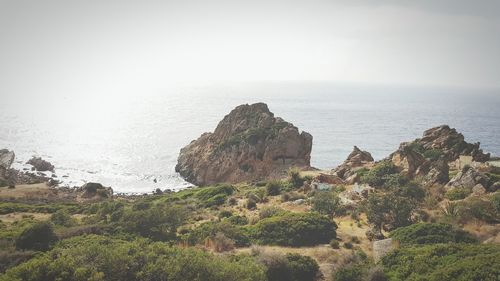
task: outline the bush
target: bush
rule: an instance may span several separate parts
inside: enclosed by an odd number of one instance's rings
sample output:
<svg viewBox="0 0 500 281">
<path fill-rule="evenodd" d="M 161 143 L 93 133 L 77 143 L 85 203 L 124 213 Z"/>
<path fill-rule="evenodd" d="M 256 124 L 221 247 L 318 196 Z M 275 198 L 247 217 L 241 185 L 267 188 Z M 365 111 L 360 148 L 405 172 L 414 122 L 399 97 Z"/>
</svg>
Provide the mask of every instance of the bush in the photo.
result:
<svg viewBox="0 0 500 281">
<path fill-rule="evenodd" d="M 70 216 L 66 210 L 60 210 L 51 215 L 51 221 L 56 225 L 64 226 L 68 227 L 73 225 L 75 224 L 75 220 Z"/>
<path fill-rule="evenodd" d="M 283 215 L 286 211 L 278 207 L 274 206 L 266 206 L 259 211 L 259 219 L 263 219 L 271 217 L 278 215 Z"/>
<path fill-rule="evenodd" d="M 266 194 L 269 196 L 275 196 L 280 194 L 281 192 L 281 185 L 282 185 L 280 181 L 271 181 L 267 183 L 266 188 Z"/>
<path fill-rule="evenodd" d="M 254 236 L 261 244 L 272 244 L 286 246 L 303 246 L 329 243 L 330 240 L 336 237 L 336 224 L 326 217 L 316 213 L 287 213 L 281 216 L 276 216 L 260 220 L 254 227 Z"/>
<path fill-rule="evenodd" d="M 155 206 L 145 210 L 137 210 L 139 211 L 129 210 L 124 213 L 119 223 L 125 230 L 131 233 L 135 233 L 148 238 L 158 241 L 168 241 L 176 238 L 177 227 L 183 224 L 187 215 L 185 209 L 177 206 L 172 206 L 166 207 L 159 205 L 155 205 Z"/>
<path fill-rule="evenodd" d="M 81 280 L 134 281 L 153 281 L 158 280 L 181 281 L 187 280 L 198 281 L 231 281 L 235 280 L 254 281 L 266 281 L 264 266 L 258 263 L 254 258 L 243 255 L 224 257 L 215 255 L 191 248 L 183 248 L 171 247 L 164 243 L 150 243 L 144 240 L 126 241 L 93 235 L 82 237 L 76 237 L 62 241 L 57 247 L 47 254 L 37 256 L 26 262 L 8 270 L 0 280 L 5 281 L 23 280 L 36 281 L 59 280 L 77 281 Z"/>
<path fill-rule="evenodd" d="M 228 218 L 227 219 L 228 222 L 234 225 L 244 225 L 248 224 L 249 221 L 247 217 L 245 216 L 235 215 Z"/>
<path fill-rule="evenodd" d="M 315 280 L 315 278 L 319 271 L 319 266 L 315 260 L 310 257 L 297 254 L 287 254 L 286 257 L 288 261 L 288 264 L 292 278 L 291 280 L 296 281 L 311 281 Z"/>
<path fill-rule="evenodd" d="M 301 187 L 303 185 L 304 181 L 304 180 L 300 175 L 300 170 L 297 168 L 292 168 L 288 171 L 289 183 L 290 183 L 292 187 L 297 188 Z"/>
<path fill-rule="evenodd" d="M 250 239 L 245 229 L 231 224 L 225 220 L 221 222 L 207 222 L 203 223 L 190 232 L 187 236 L 187 242 L 191 245 L 204 244 L 207 239 L 214 239 L 219 233 L 232 240 L 233 240 L 236 246 L 246 246 L 250 245 Z"/>
<path fill-rule="evenodd" d="M 389 229 L 394 229 L 400 227 L 407 226 L 413 223 L 413 214 L 416 209 L 417 205 L 415 201 L 398 195 L 394 193 L 380 194 L 375 193 L 369 195 L 365 206 L 366 208 L 366 214 L 369 222 L 373 224 L 378 229 L 384 226 Z"/>
<path fill-rule="evenodd" d="M 348 249 L 352 249 L 353 248 L 353 244 L 350 242 L 345 242 L 344 244 L 344 248 Z"/>
<path fill-rule="evenodd" d="M 205 187 L 196 192 L 195 197 L 199 199 L 204 207 L 208 207 L 217 206 L 224 204 L 229 196 L 233 194 L 234 190 L 234 187 L 230 185 L 217 185 L 215 186 Z"/>
<path fill-rule="evenodd" d="M 25 229 L 15 241 L 16 248 L 22 250 L 26 250 L 45 251 L 49 249 L 58 239 L 55 233 L 54 233 L 52 224 L 47 222 L 39 222 Z"/>
<path fill-rule="evenodd" d="M 266 272 L 267 280 L 278 281 L 314 281 L 319 271 L 319 267 L 316 261 L 309 257 L 296 254 L 289 254 L 285 255 L 277 253 L 261 253 L 259 257 L 260 262 L 266 267 Z"/>
<path fill-rule="evenodd" d="M 361 178 L 361 182 L 368 184 L 373 187 L 383 187 L 388 179 L 392 179 L 389 176 L 393 174 L 397 174 L 398 172 L 396 166 L 390 161 L 382 161 L 370 170 L 364 174 Z"/>
<path fill-rule="evenodd" d="M 229 210 L 223 210 L 219 212 L 218 217 L 218 218 L 222 219 L 223 218 L 227 218 L 232 216 L 233 215 L 231 211 Z"/>
<path fill-rule="evenodd" d="M 289 192 L 283 193 L 282 192 L 281 198 L 282 202 L 295 201 L 301 199 L 305 199 L 305 197 L 304 195 L 294 191 Z"/>
<path fill-rule="evenodd" d="M 471 280 L 496 281 L 500 275 L 500 245 L 496 244 L 439 244 L 402 248 L 389 254 L 382 259 L 382 264 L 385 268 L 389 280 L 423 280 L 432 281 L 453 280 L 462 281 Z"/>
<path fill-rule="evenodd" d="M 334 249 L 338 249 L 340 248 L 340 244 L 338 240 L 334 239 L 333 238 L 330 242 L 330 246 Z"/>
<path fill-rule="evenodd" d="M 464 220 L 477 219 L 489 223 L 496 223 L 500 222 L 500 213 L 492 200 L 487 198 L 472 197 L 460 202 L 459 211 L 459 215 L 463 221 Z"/>
<path fill-rule="evenodd" d="M 248 200 L 247 198 L 246 207 L 247 209 L 251 210 L 256 208 L 257 206 L 257 204 L 255 200 L 250 198 Z"/>
<path fill-rule="evenodd" d="M 234 240 L 231 239 L 227 237 L 222 233 L 218 232 L 212 239 L 213 247 L 216 252 L 222 252 L 229 251 L 234 249 L 235 244 Z"/>
<path fill-rule="evenodd" d="M 419 223 L 404 227 L 399 228 L 391 232 L 390 236 L 394 239 L 398 241 L 403 245 L 426 244 L 449 243 L 472 243 L 477 242 L 470 234 L 462 230 L 453 228 L 453 226 L 448 224 L 430 223 Z"/>
<path fill-rule="evenodd" d="M 457 200 L 461 200 L 465 198 L 471 194 L 473 192 L 469 189 L 463 188 L 454 188 L 449 190 L 445 193 L 445 197 L 450 200 L 453 201 Z"/>
<path fill-rule="evenodd" d="M 318 213 L 332 217 L 341 213 L 342 213 L 342 207 L 340 199 L 336 193 L 329 191 L 319 191 L 315 193 L 315 194 L 312 200 L 312 209 Z"/>
</svg>

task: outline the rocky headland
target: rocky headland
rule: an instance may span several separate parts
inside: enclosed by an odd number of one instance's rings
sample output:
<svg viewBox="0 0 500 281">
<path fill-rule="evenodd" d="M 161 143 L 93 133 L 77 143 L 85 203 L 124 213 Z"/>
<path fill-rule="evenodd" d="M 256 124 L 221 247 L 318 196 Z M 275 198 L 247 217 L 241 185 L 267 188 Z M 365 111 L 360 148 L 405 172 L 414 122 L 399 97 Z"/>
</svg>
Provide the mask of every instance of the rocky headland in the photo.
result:
<svg viewBox="0 0 500 281">
<path fill-rule="evenodd" d="M 299 132 L 298 128 L 273 114 L 263 102 L 250 105 L 240 105 L 223 118 L 213 133 L 205 133 L 185 147 L 181 149 L 176 170 L 187 181 L 197 185 L 207 185 L 217 183 L 235 183 L 245 181 L 256 181 L 283 177 L 290 167 L 310 168 L 310 156 L 312 145 L 312 136 L 306 132 Z"/>
</svg>

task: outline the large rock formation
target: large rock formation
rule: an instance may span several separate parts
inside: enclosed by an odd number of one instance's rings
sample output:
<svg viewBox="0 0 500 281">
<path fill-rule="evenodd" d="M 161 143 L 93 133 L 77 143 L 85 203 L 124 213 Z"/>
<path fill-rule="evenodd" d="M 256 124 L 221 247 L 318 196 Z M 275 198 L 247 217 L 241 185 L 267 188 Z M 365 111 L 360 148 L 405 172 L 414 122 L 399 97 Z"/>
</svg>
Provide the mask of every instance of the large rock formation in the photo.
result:
<svg viewBox="0 0 500 281">
<path fill-rule="evenodd" d="M 6 149 L 0 149 L 0 167 L 6 170 L 10 168 L 10 167 L 14 161 L 15 157 L 15 153 Z"/>
<path fill-rule="evenodd" d="M 312 146 L 312 136 L 305 132 L 300 133 L 296 127 L 273 114 L 263 102 L 250 105 L 240 105 L 223 118 L 213 133 L 205 133 L 185 147 L 181 149 L 176 170 L 186 180 L 197 185 L 205 185 L 223 182 L 232 183 L 247 181 L 255 181 L 282 176 L 290 167 L 295 166 L 307 169 L 310 165 L 310 154 Z"/>
</svg>

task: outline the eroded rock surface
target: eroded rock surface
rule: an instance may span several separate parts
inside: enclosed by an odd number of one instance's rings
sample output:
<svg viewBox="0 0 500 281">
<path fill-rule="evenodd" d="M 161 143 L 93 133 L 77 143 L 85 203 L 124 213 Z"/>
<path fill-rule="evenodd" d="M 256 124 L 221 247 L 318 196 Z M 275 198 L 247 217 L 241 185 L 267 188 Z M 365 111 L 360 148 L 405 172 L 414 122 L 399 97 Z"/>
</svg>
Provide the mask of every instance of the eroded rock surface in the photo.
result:
<svg viewBox="0 0 500 281">
<path fill-rule="evenodd" d="M 312 145 L 312 136 L 305 132 L 299 132 L 298 128 L 273 114 L 263 102 L 250 105 L 240 105 L 230 112 L 218 125 L 214 132 L 204 134 L 181 150 L 176 167 L 176 171 L 189 182 L 198 185 L 205 185 L 223 182 L 230 183 L 268 179 L 282 176 L 291 167 L 310 168 L 310 156 Z"/>
<path fill-rule="evenodd" d="M 339 177 L 348 183 L 352 184 L 358 180 L 356 177 L 356 171 L 364 167 L 372 165 L 374 162 L 374 160 L 370 153 L 366 151 L 363 151 L 356 146 L 354 146 L 353 150 L 344 162 L 332 171 L 334 175 Z"/>
</svg>

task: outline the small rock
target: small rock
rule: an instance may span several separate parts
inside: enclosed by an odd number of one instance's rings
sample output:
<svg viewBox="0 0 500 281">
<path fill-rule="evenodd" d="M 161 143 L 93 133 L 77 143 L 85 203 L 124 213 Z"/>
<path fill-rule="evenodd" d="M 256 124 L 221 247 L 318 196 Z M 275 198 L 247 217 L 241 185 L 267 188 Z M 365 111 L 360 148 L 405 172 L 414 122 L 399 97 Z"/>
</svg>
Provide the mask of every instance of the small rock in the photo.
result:
<svg viewBox="0 0 500 281">
<path fill-rule="evenodd" d="M 477 196 L 484 195 L 486 193 L 486 189 L 480 184 L 476 184 L 478 185 L 475 185 L 472 189 L 473 194 Z"/>
<path fill-rule="evenodd" d="M 493 184 L 489 187 L 489 191 L 491 192 L 495 192 L 499 190 L 500 190 L 500 182 L 497 182 Z"/>
</svg>

